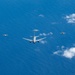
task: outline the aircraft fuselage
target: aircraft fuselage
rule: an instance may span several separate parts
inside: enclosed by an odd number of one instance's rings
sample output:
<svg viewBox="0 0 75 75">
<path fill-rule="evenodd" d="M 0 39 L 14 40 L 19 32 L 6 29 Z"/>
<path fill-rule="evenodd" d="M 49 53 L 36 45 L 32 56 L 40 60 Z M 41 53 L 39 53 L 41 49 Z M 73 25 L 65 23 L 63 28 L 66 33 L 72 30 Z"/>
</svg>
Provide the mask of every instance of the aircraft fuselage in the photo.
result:
<svg viewBox="0 0 75 75">
<path fill-rule="evenodd" d="M 35 44 L 36 40 L 36 36 L 33 37 L 33 41 Z"/>
</svg>

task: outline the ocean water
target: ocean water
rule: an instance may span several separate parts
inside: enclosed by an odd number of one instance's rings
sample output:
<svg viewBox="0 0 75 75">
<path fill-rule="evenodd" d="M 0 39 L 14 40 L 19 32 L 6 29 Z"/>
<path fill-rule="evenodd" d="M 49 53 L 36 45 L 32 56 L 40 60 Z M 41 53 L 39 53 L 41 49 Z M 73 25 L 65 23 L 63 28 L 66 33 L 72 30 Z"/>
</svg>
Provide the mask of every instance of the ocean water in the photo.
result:
<svg viewBox="0 0 75 75">
<path fill-rule="evenodd" d="M 75 23 L 71 24 L 66 22 L 65 16 L 71 14 L 75 12 L 75 1 L 73 0 L 72 1 L 70 0 L 67 1 L 63 0 L 27 0 L 11 0 L 13 1 L 7 0 L 1 0 L 0 3 L 0 75 L 75 75 L 75 58 L 69 59 L 59 55 L 55 55 L 52 53 L 58 50 L 62 50 L 60 46 L 64 46 L 66 48 L 64 49 L 72 47 L 75 42 Z M 30 43 L 27 41 L 23 39 L 23 37 L 30 38 L 33 34 L 33 29 L 38 29 L 39 31 L 35 34 L 38 35 L 41 33 L 47 33 L 51 32 L 54 34 L 52 35 L 46 36 L 46 39 L 44 39 L 48 42 L 44 44 L 40 43 L 35 43 L 37 44 Z M 63 30 L 66 34 L 64 35 L 60 34 Z M 3 35 L 6 34 L 7 34 L 7 36 Z M 45 36 L 41 36 L 39 37 L 43 37 Z"/>
</svg>

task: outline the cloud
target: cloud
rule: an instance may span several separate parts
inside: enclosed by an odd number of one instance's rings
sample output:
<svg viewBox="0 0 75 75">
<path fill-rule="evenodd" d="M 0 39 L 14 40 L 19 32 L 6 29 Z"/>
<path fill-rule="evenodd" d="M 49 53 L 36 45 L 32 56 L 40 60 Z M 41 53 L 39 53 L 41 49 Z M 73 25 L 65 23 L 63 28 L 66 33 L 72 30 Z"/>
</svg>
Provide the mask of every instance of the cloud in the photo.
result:
<svg viewBox="0 0 75 75">
<path fill-rule="evenodd" d="M 53 35 L 53 33 L 51 32 L 47 33 L 40 33 L 39 36 L 44 36 Z"/>
<path fill-rule="evenodd" d="M 39 42 L 42 44 L 46 44 L 48 42 L 44 40 L 43 40 Z"/>
<path fill-rule="evenodd" d="M 42 14 L 39 14 L 39 17 L 46 17 Z"/>
<path fill-rule="evenodd" d="M 70 58 L 73 58 L 75 55 L 75 48 L 70 48 L 69 50 L 65 50 L 63 54 L 64 57 L 72 59 Z"/>
<path fill-rule="evenodd" d="M 60 55 L 61 55 L 62 51 L 58 51 L 60 50 L 53 52 L 53 54 Z"/>
<path fill-rule="evenodd" d="M 66 19 L 68 23 L 75 23 L 75 13 L 68 15 L 66 15 L 65 19 Z"/>
<path fill-rule="evenodd" d="M 74 57 L 75 55 L 75 47 L 72 47 L 63 51 L 57 51 L 53 52 L 53 54 L 60 55 L 62 56 L 70 59 Z"/>
<path fill-rule="evenodd" d="M 45 37 L 51 35 L 53 35 L 53 33 L 51 32 L 47 33 L 40 33 L 39 36 L 44 36 Z M 43 44 L 44 44 L 48 42 L 46 40 L 42 40 L 42 41 L 39 42 Z"/>
</svg>

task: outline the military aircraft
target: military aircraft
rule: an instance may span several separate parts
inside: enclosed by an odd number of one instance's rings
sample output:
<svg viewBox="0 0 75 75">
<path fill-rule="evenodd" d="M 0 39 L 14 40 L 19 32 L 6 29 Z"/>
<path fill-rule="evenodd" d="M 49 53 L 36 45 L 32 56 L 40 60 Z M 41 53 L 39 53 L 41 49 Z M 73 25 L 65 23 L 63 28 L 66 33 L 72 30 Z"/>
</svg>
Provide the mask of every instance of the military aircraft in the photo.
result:
<svg viewBox="0 0 75 75">
<path fill-rule="evenodd" d="M 35 36 L 35 32 L 39 31 L 36 29 L 32 30 L 34 31 L 34 35 L 33 37 L 32 35 L 33 39 L 23 38 L 25 40 L 29 41 L 30 43 L 34 43 L 39 42 L 46 38 L 46 37 L 38 39 L 36 38 L 40 36 Z"/>
<path fill-rule="evenodd" d="M 65 32 L 61 32 L 60 34 L 67 34 Z"/>
</svg>

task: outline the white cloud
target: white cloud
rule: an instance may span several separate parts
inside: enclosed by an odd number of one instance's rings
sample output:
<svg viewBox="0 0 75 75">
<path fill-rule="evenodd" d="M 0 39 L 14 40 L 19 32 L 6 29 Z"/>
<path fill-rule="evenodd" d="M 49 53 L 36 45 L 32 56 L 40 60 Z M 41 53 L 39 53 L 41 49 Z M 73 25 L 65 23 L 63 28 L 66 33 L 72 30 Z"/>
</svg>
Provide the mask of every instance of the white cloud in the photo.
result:
<svg viewBox="0 0 75 75">
<path fill-rule="evenodd" d="M 45 44 L 48 42 L 43 40 L 41 41 L 40 42 L 40 43 Z"/>
<path fill-rule="evenodd" d="M 40 14 L 39 17 L 46 17 L 42 14 Z"/>
<path fill-rule="evenodd" d="M 65 19 L 66 19 L 68 23 L 75 23 L 75 13 L 74 13 L 70 15 L 66 15 Z"/>
<path fill-rule="evenodd" d="M 56 51 L 54 52 L 53 53 L 53 54 L 60 55 L 61 51 Z"/>
<path fill-rule="evenodd" d="M 63 51 L 57 51 L 53 52 L 53 54 L 60 55 L 70 59 L 74 57 L 75 55 L 75 47 L 73 47 L 68 49 L 67 49 Z"/>
<path fill-rule="evenodd" d="M 47 34 L 45 33 L 41 34 L 44 36 L 47 36 Z"/>
<path fill-rule="evenodd" d="M 44 37 L 51 35 L 53 35 L 53 33 L 51 32 L 47 33 L 40 33 L 39 36 L 46 36 Z M 39 42 L 43 44 L 47 43 L 47 41 L 43 40 Z"/>
<path fill-rule="evenodd" d="M 47 33 L 40 33 L 39 36 L 46 36 L 53 35 L 53 33 L 51 32 Z"/>
<path fill-rule="evenodd" d="M 67 58 L 71 58 L 70 59 L 74 57 L 75 55 L 75 48 L 71 48 L 69 49 L 64 51 L 63 56 Z"/>
</svg>

